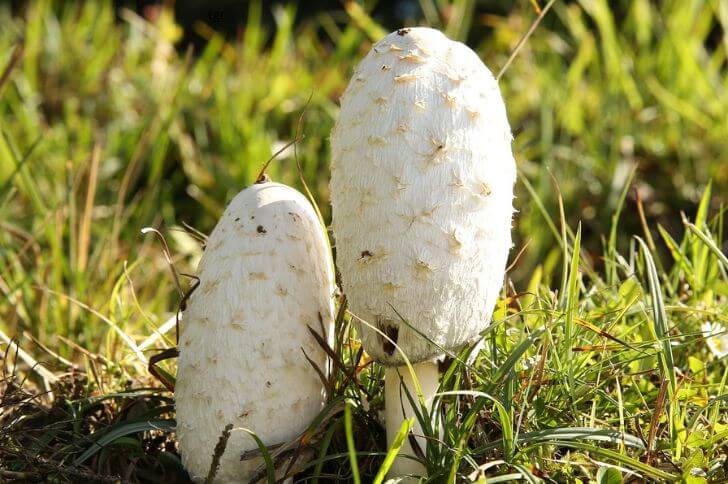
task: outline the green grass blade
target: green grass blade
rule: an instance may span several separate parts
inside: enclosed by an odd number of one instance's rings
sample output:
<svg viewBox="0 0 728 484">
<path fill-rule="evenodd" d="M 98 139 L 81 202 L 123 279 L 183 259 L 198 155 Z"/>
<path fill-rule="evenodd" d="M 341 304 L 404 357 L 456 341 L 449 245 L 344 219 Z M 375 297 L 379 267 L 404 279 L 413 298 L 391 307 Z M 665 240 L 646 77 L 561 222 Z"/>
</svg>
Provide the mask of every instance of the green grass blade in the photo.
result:
<svg viewBox="0 0 728 484">
<path fill-rule="evenodd" d="M 357 453 L 353 434 L 353 430 L 351 404 L 347 401 L 344 412 L 344 422 L 347 446 L 350 465 L 354 484 L 361 484 L 361 479 L 359 473 L 359 469 L 357 459 Z"/>
<path fill-rule="evenodd" d="M 388 452 L 373 481 L 373 484 L 381 484 L 384 480 L 388 472 L 395 460 L 414 423 L 414 419 L 410 418 L 405 420 L 398 431 Z"/>
<path fill-rule="evenodd" d="M 695 225 L 689 222 L 684 221 L 684 225 L 694 234 L 699 238 L 702 242 L 717 258 L 724 268 L 728 269 L 728 258 L 722 251 L 711 237 L 707 235 Z"/>
<path fill-rule="evenodd" d="M 136 422 L 122 422 L 110 428 L 97 440 L 93 442 L 92 446 L 75 459 L 73 465 L 77 466 L 81 465 L 98 452 L 104 448 L 112 444 L 118 439 L 125 436 L 136 433 L 156 430 L 164 432 L 173 432 L 177 423 L 173 420 L 165 419 L 156 419 Z"/>
<path fill-rule="evenodd" d="M 659 278 L 649 249 L 644 241 L 638 237 L 637 239 L 642 248 L 647 274 L 652 303 L 653 318 L 655 331 L 661 343 L 660 359 L 663 376 L 669 380 L 670 399 L 676 394 L 677 388 L 677 383 L 675 375 L 674 361 L 669 332 L 669 326 L 668 319 L 660 286 Z"/>
<path fill-rule="evenodd" d="M 579 264 L 581 248 L 581 225 L 579 225 L 576 235 L 572 251 L 571 263 L 569 267 L 567 289 L 565 301 L 565 337 L 568 378 L 569 383 L 568 389 L 573 393 L 575 386 L 575 369 L 576 363 L 574 359 L 573 349 L 576 345 L 575 321 L 579 297 L 579 283 L 580 279 Z"/>
<path fill-rule="evenodd" d="M 582 451 L 586 451 L 598 456 L 612 460 L 627 468 L 656 479 L 669 482 L 673 482 L 679 479 L 677 476 L 661 470 L 628 456 L 615 451 L 580 442 L 555 440 L 545 443 L 534 444 L 538 446 L 545 445 L 550 445 L 558 447 L 567 447 Z M 525 448 L 520 451 L 525 453 L 529 448 Z"/>
<path fill-rule="evenodd" d="M 257 435 L 256 433 L 249 429 L 245 428 L 233 429 L 245 432 L 253 438 L 257 445 L 262 455 L 264 462 L 266 470 L 268 484 L 275 484 L 276 482 L 275 466 L 274 465 L 273 460 L 267 447 L 263 442 Z"/>
</svg>

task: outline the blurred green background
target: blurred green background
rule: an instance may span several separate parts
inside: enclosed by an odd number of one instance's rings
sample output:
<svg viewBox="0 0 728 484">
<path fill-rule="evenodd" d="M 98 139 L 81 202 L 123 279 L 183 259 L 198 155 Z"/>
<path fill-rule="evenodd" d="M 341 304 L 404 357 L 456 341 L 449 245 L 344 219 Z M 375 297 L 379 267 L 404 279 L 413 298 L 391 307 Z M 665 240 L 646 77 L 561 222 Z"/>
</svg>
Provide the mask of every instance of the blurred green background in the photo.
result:
<svg viewBox="0 0 728 484">
<path fill-rule="evenodd" d="M 72 349 L 54 334 L 96 348 L 102 338 L 110 355 L 118 344 L 112 331 L 100 331 L 99 321 L 131 331 L 160 323 L 177 305 L 178 297 L 157 239 L 139 233 L 145 225 L 168 229 L 186 223 L 208 234 L 228 200 L 252 181 L 262 164 L 280 147 L 295 137 L 298 119 L 305 108 L 298 154 L 305 177 L 328 219 L 329 133 L 338 112 L 338 100 L 356 63 L 366 54 L 372 42 L 402 25 L 430 25 L 444 30 L 450 37 L 467 41 L 496 75 L 543 8 L 544 0 L 493 1 L 443 0 L 286 3 L 246 2 L 243 7 L 220 1 L 202 9 L 195 1 L 163 5 L 39 1 L 0 3 L 0 319 L 5 331 L 37 337 L 66 354 Z M 540 264 L 547 278 L 562 253 L 546 213 L 558 220 L 558 192 L 563 196 L 566 218 L 572 226 L 582 221 L 584 245 L 597 267 L 619 197 L 634 172 L 620 224 L 620 246 L 625 248 L 642 228 L 636 201 L 640 198 L 649 225 L 661 224 L 671 233 L 681 233 L 680 210 L 692 214 L 706 184 L 712 179 L 715 209 L 725 200 L 728 177 L 728 3 L 724 0 L 556 1 L 500 80 L 515 140 L 514 149 L 519 169 L 515 252 L 528 245 L 511 274 L 518 288 Z M 200 249 L 191 235 L 179 230 L 164 230 L 181 272 L 193 272 Z M 274 162 L 269 171 L 274 179 L 301 188 L 291 149 Z"/>
</svg>

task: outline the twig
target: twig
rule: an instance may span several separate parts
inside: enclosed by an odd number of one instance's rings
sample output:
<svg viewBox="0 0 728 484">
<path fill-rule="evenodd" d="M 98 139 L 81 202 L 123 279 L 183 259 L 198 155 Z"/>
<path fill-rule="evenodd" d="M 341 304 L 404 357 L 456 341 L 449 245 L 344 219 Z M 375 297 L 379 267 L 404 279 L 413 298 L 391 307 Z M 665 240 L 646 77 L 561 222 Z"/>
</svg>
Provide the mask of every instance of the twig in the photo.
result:
<svg viewBox="0 0 728 484">
<path fill-rule="evenodd" d="M 212 484 L 220 466 L 220 461 L 221 457 L 225 451 L 231 432 L 233 428 L 233 424 L 227 424 L 222 433 L 215 447 L 209 471 L 204 483 L 205 484 Z"/>
<path fill-rule="evenodd" d="M 525 253 L 531 242 L 530 238 L 522 247 L 514 258 L 510 265 L 506 268 L 505 272 L 508 273 L 515 267 L 518 262 L 524 253 Z"/>
<path fill-rule="evenodd" d="M 145 227 L 140 230 L 142 234 L 152 233 L 156 234 L 162 243 L 163 247 L 163 253 L 172 273 L 174 282 L 180 296 L 181 297 L 185 296 L 181 286 L 176 268 L 173 263 L 169 248 L 165 238 L 161 232 L 157 229 L 152 227 Z"/>
<path fill-rule="evenodd" d="M 207 242 L 208 236 L 203 233 L 189 224 L 185 221 L 182 221 L 181 223 L 185 230 L 185 232 L 189 234 L 200 242 L 202 243 L 203 250 Z"/>
<path fill-rule="evenodd" d="M 52 350 L 42 343 L 34 336 L 28 331 L 24 331 L 23 336 L 29 339 L 37 346 L 64 365 L 72 368 L 75 367 L 75 364 Z"/>
<path fill-rule="evenodd" d="M 650 423 L 650 430 L 648 435 L 647 448 L 647 458 L 646 463 L 650 466 L 655 451 L 654 446 L 659 425 L 659 420 L 662 415 L 667 394 L 668 380 L 666 379 L 662 381 Z"/>
<path fill-rule="evenodd" d="M 517 56 L 522 48 L 533 33 L 552 6 L 555 2 L 555 0 L 550 0 L 548 4 L 543 8 L 529 29 L 519 41 L 506 63 L 501 69 L 496 78 L 497 82 L 499 80 L 510 66 L 513 61 Z"/>
<path fill-rule="evenodd" d="M 256 178 L 256 183 L 261 183 L 266 181 L 266 171 L 271 162 L 292 145 L 294 145 L 304 138 L 298 136 L 289 142 L 271 156 L 262 167 L 258 174 Z"/>
<path fill-rule="evenodd" d="M 58 382 L 58 378 L 53 373 L 48 370 L 28 353 L 19 347 L 18 340 L 14 341 L 3 332 L 0 329 L 0 339 L 8 345 L 8 348 L 14 344 L 15 346 L 16 356 L 22 360 L 35 372 L 43 379 L 45 388 L 50 390 L 50 384 Z"/>
<path fill-rule="evenodd" d="M 91 165 L 89 170 L 86 196 L 83 214 L 79 231 L 78 252 L 78 268 L 79 272 L 85 272 L 88 262 L 91 237 L 91 229 L 93 217 L 93 212 L 94 200 L 96 195 L 100 160 L 102 152 L 102 145 L 97 141 L 94 146 L 91 158 Z"/>
<path fill-rule="evenodd" d="M 147 359 L 144 354 L 140 351 L 138 347 L 131 337 L 124 332 L 116 323 L 98 311 L 90 307 L 90 306 L 75 298 L 66 294 L 59 292 L 43 286 L 35 286 L 39 289 L 49 294 L 58 296 L 78 306 L 92 314 L 111 327 L 135 354 L 143 364 L 147 364 Z"/>
<path fill-rule="evenodd" d="M 9 61 L 5 68 L 0 76 L 0 92 L 2 92 L 3 87 L 10 77 L 11 72 L 21 59 L 22 58 L 24 49 L 22 44 L 17 44 L 12 53 Z"/>
<path fill-rule="evenodd" d="M 155 343 L 159 340 L 163 338 L 166 333 L 177 326 L 178 322 L 176 314 L 175 316 L 168 318 L 159 328 L 155 328 L 153 334 L 146 338 L 142 343 L 138 345 L 139 351 L 144 351 L 151 347 Z"/>
</svg>

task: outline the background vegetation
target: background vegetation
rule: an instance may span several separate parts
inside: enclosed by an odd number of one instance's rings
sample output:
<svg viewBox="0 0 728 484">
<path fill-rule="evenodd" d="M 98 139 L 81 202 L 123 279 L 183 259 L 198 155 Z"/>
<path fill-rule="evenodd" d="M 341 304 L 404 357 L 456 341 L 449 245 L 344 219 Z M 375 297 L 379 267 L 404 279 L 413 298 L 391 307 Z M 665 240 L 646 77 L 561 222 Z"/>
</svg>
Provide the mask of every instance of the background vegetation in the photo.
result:
<svg viewBox="0 0 728 484">
<path fill-rule="evenodd" d="M 140 229 L 157 226 L 166 237 L 178 272 L 191 274 L 201 253 L 199 242 L 183 223 L 208 234 L 228 200 L 249 183 L 270 155 L 295 137 L 299 117 L 305 110 L 297 152 L 304 177 L 328 218 L 328 137 L 350 72 L 372 43 L 397 26 L 371 2 L 343 2 L 338 8 L 307 15 L 304 5 L 250 3 L 245 22 L 234 35 L 221 36 L 204 17 L 180 27 L 170 8 L 118 9 L 109 2 L 60 2 L 37 0 L 15 9 L 0 3 L 0 327 L 5 347 L 0 443 L 0 477 L 32 480 L 49 474 L 66 481 L 117 476 L 132 480 L 184 479 L 174 452 L 171 395 L 146 375 L 148 356 L 175 343 L 172 318 L 181 298 L 158 238 Z M 471 368 L 455 362 L 443 389 L 462 393 L 445 397 L 447 447 L 426 449 L 433 482 L 470 476 L 584 481 L 640 476 L 657 480 L 726 480 L 728 429 L 726 414 L 726 359 L 709 350 L 701 329 L 707 322 L 722 328 L 728 321 L 723 207 L 728 180 L 728 6 L 723 0 L 556 1 L 500 79 L 515 137 L 514 149 L 519 169 L 515 250 L 502 305 L 487 335 L 492 348 Z M 344 369 L 337 375 L 330 416 L 312 433 L 316 458 L 305 474 L 352 479 L 346 431 L 353 431 L 362 481 L 372 481 L 386 451 L 375 414 L 381 406 L 380 370 L 359 353 L 343 319 L 338 350 Z M 421 0 L 412 20 L 468 41 L 494 73 L 500 73 L 545 4 L 534 0 L 495 2 Z M 272 178 L 301 188 L 291 149 L 271 164 Z M 27 354 L 11 350 L 10 337 L 18 338 Z M 38 392 L 54 387 L 54 404 Z M 351 421 L 340 412 L 348 400 Z M 46 364 L 28 372 L 35 358 Z"/>
</svg>

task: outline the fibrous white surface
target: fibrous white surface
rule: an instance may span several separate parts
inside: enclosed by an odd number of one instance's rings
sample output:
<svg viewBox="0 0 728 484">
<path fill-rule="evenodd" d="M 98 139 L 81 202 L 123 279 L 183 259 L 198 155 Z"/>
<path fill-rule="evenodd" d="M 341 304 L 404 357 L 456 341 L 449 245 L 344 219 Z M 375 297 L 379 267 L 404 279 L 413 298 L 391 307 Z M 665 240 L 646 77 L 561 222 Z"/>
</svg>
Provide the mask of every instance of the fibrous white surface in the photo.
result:
<svg viewBox="0 0 728 484">
<path fill-rule="evenodd" d="M 326 355 L 309 332 L 307 325 L 330 336 L 333 319 L 333 271 L 325 233 L 310 203 L 296 190 L 281 184 L 266 182 L 247 187 L 233 199 L 210 236 L 198 269 L 199 286 L 189 299 L 181 328 L 176 389 L 177 436 L 183 464 L 194 479 L 201 482 L 207 475 L 215 446 L 225 426 L 230 423 L 234 426 L 215 482 L 246 482 L 261 461 L 257 458 L 241 462 L 241 453 L 258 448 L 255 441 L 239 427 L 253 430 L 267 446 L 290 441 L 306 428 L 322 408 L 324 395 L 322 383 L 301 349 L 322 369 L 327 367 Z"/>
<path fill-rule="evenodd" d="M 391 336 L 414 364 L 442 355 L 426 338 L 447 349 L 456 349 L 476 337 L 488 325 L 502 281 L 511 239 L 512 201 L 516 170 L 511 148 L 512 135 L 497 82 L 475 53 L 463 44 L 447 39 L 441 32 L 423 27 L 395 31 L 376 44 L 358 66 L 342 98 L 339 118 L 332 134 L 332 165 L 331 194 L 338 266 L 352 313 Z M 385 365 L 402 365 L 403 359 L 385 339 L 364 324 L 357 325 L 367 352 Z M 397 313 L 427 338 L 403 324 Z"/>
</svg>

